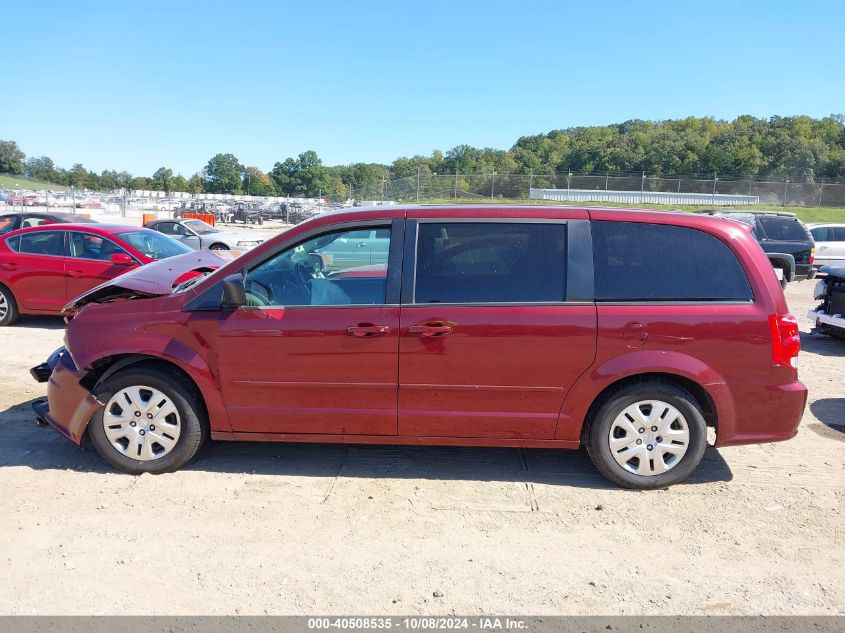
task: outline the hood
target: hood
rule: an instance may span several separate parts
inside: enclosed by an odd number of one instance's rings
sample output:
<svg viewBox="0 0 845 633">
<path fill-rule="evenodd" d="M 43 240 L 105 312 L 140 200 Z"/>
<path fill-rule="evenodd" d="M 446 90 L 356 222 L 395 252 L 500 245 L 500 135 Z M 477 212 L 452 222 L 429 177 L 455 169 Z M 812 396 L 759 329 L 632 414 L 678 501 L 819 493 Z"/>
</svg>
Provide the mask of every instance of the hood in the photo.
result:
<svg viewBox="0 0 845 633">
<path fill-rule="evenodd" d="M 827 274 L 831 276 L 845 279 L 845 265 L 828 265 L 820 267 L 819 272 Z"/>
<path fill-rule="evenodd" d="M 99 303 L 113 300 L 159 296 L 170 294 L 174 285 L 178 282 L 185 281 L 194 275 L 214 271 L 237 257 L 229 251 L 219 251 L 203 250 L 173 257 L 151 263 L 131 270 L 102 284 L 75 298 L 63 308 L 65 312 L 75 311 L 87 303 Z"/>
</svg>

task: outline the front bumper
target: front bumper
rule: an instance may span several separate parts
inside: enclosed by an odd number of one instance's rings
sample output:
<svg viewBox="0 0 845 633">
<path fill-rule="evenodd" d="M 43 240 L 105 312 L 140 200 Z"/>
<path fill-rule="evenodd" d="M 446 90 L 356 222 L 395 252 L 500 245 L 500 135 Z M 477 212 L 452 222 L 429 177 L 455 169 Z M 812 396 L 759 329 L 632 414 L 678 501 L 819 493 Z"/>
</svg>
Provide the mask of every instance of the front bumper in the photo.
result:
<svg viewBox="0 0 845 633">
<path fill-rule="evenodd" d="M 825 313 L 821 310 L 816 311 L 811 310 L 807 312 L 807 317 L 817 325 L 825 325 L 845 331 L 845 317 L 841 314 L 830 315 Z"/>
<path fill-rule="evenodd" d="M 49 425 L 62 435 L 79 445 L 89 421 L 94 413 L 104 405 L 78 383 L 85 372 L 80 372 L 75 366 L 68 353 L 58 355 L 57 361 L 48 378 L 48 400 L 35 402 L 32 406 L 39 420 Z M 49 361 L 30 370 L 30 372 L 37 381 L 44 382 L 40 379 L 44 374 L 44 364 L 49 369 Z"/>
</svg>

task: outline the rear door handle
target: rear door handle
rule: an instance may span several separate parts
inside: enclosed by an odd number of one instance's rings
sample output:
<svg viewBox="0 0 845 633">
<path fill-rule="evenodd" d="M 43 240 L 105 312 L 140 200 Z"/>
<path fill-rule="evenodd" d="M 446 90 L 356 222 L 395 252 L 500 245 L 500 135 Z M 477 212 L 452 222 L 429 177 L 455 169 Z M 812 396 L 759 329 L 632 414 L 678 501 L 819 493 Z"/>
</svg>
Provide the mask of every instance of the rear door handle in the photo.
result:
<svg viewBox="0 0 845 633">
<path fill-rule="evenodd" d="M 408 331 L 413 334 L 418 334 L 423 337 L 435 337 L 444 336 L 452 333 L 453 327 L 447 324 L 423 324 L 419 325 L 411 325 Z"/>
<path fill-rule="evenodd" d="M 1 267 L 5 270 L 12 271 L 16 270 L 18 266 L 16 263 L 12 262 L 8 262 L 1 265 L 0 266 Z"/>
<path fill-rule="evenodd" d="M 355 326 L 347 327 L 347 334 L 357 337 L 372 337 L 385 335 L 390 333 L 390 327 L 385 325 L 377 325 L 365 323 Z"/>
</svg>

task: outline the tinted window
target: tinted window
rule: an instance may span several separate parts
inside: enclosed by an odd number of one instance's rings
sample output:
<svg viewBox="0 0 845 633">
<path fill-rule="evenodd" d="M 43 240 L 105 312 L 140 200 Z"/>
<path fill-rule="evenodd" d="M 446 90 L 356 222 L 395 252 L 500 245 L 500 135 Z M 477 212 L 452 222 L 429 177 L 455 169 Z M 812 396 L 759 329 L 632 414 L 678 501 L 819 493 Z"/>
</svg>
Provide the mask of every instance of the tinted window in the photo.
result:
<svg viewBox="0 0 845 633">
<path fill-rule="evenodd" d="M 552 223 L 530 223 L 485 222 L 481 223 L 420 223 L 418 232 L 415 292 L 415 303 L 471 303 L 560 302 L 564 300 L 566 242 L 565 225 Z"/>
<path fill-rule="evenodd" d="M 114 242 L 94 234 L 75 232 L 69 232 L 69 247 L 71 257 L 82 259 L 108 261 L 113 254 L 128 254 L 125 250 L 116 245 Z"/>
<path fill-rule="evenodd" d="M 832 232 L 832 237 L 828 237 L 832 241 L 845 241 L 845 227 L 833 227 L 830 229 Z"/>
<path fill-rule="evenodd" d="M 16 250 L 21 253 L 43 255 L 64 256 L 63 233 L 58 231 L 45 231 L 20 235 Z"/>
<path fill-rule="evenodd" d="M 641 223 L 613 222 L 592 222 L 594 252 L 596 301 L 751 300 L 752 292 L 746 276 L 734 253 L 720 239 L 701 231 L 682 227 Z"/>
<path fill-rule="evenodd" d="M 320 305 L 373 305 L 386 303 L 387 261 L 386 256 L 379 261 L 373 261 L 369 240 L 371 229 L 352 231 L 338 231 L 321 235 L 288 248 L 247 272 L 246 285 L 248 304 L 260 306 L 270 305 L 289 306 Z M 389 244 L 390 228 L 384 228 L 382 233 Z"/>
<path fill-rule="evenodd" d="M 808 241 L 808 237 L 804 228 L 797 219 L 786 217 L 773 217 L 761 216 L 759 220 L 767 236 L 771 240 L 800 241 Z"/>
</svg>

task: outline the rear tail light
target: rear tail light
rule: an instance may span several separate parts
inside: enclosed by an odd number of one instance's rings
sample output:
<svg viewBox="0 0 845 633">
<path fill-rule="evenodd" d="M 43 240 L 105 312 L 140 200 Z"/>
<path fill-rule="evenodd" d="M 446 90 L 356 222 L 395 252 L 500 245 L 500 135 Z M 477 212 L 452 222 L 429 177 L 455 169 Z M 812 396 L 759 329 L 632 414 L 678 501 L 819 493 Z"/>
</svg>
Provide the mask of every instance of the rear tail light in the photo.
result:
<svg viewBox="0 0 845 633">
<path fill-rule="evenodd" d="M 814 258 L 815 248 L 813 247 L 810 252 L 809 260 L 809 264 L 814 264 Z"/>
<path fill-rule="evenodd" d="M 777 314 L 769 316 L 769 321 L 771 333 L 772 359 L 773 364 L 790 367 L 797 368 L 797 357 L 800 350 L 800 338 L 797 320 L 792 314 Z"/>
</svg>

